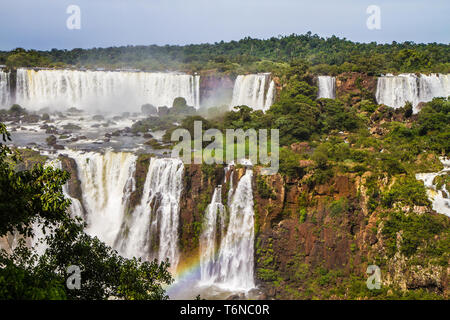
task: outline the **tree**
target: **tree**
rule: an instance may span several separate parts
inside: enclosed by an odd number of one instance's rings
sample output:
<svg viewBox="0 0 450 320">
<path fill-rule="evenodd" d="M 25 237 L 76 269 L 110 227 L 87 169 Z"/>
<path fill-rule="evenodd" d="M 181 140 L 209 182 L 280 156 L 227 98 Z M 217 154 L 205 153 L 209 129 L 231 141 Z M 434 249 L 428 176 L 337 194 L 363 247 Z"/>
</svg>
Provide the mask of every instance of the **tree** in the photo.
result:
<svg viewBox="0 0 450 320">
<path fill-rule="evenodd" d="M 29 170 L 17 171 L 15 166 L 21 161 L 19 155 L 4 144 L 0 142 L 0 237 L 13 232 L 20 240 L 20 244 L 10 256 L 4 250 L 0 250 L 0 299 L 105 299 L 112 297 L 127 299 L 167 299 L 163 286 L 171 283 L 173 279 L 168 271 L 169 262 L 149 262 L 138 259 L 126 259 L 96 238 L 91 237 L 84 233 L 84 224 L 71 218 L 68 212 L 70 200 L 65 199 L 62 189 L 69 177 L 70 173 L 49 167 L 45 168 L 40 164 Z M 46 244 L 47 248 L 42 256 L 38 256 L 34 251 L 25 245 L 24 238 L 33 236 L 33 225 L 39 225 L 46 237 L 40 240 Z M 70 290 L 65 286 L 69 265 L 79 266 L 81 273 L 82 285 L 80 290 Z M 4 124 L 0 123 L 0 133 L 4 142 L 11 139 Z"/>
</svg>

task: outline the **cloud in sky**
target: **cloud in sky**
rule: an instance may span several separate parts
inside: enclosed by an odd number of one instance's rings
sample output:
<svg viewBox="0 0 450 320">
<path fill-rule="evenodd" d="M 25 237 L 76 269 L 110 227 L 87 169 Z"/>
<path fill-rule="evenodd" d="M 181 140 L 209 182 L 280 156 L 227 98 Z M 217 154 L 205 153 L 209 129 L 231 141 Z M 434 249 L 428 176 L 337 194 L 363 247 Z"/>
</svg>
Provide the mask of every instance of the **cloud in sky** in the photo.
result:
<svg viewBox="0 0 450 320">
<path fill-rule="evenodd" d="M 0 9 L 2 13 L 0 21 L 0 50 L 8 50 L 18 47 L 40 49 L 63 48 L 70 49 L 78 47 L 84 48 L 126 45 L 179 44 L 199 43 L 238 40 L 247 36 L 258 38 L 269 38 L 273 36 L 305 33 L 309 31 L 325 37 L 333 35 L 360 42 L 390 42 L 395 41 L 434 42 L 449 43 L 450 34 L 450 1 L 446 0 L 319 0 L 315 1 L 291 0 L 39 0 L 1 0 Z M 366 26 L 367 15 L 366 8 L 373 4 L 381 7 L 381 30 L 369 30 Z M 66 12 L 67 6 L 74 4 L 81 8 L 81 30 L 68 30 L 65 22 L 69 16 Z"/>
</svg>

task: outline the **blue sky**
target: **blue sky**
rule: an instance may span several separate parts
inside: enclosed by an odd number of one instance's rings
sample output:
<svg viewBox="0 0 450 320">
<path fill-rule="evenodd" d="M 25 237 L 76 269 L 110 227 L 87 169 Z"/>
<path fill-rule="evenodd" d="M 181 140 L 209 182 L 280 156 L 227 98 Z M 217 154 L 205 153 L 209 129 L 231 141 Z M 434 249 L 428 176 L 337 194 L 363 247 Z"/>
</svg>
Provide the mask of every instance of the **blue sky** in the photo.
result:
<svg viewBox="0 0 450 320">
<path fill-rule="evenodd" d="M 0 50 L 8 50 L 18 47 L 38 49 L 44 50 L 54 48 L 62 49 L 102 47 L 123 45 L 180 44 L 199 43 L 238 40 L 244 37 L 266 38 L 294 33 L 300 34 L 310 31 L 325 37 L 335 35 L 359 42 L 396 42 L 410 41 L 427 43 L 432 42 L 450 43 L 450 0 L 442 0 L 300 0 L 0 0 Z M 81 30 L 68 30 L 65 23 L 69 16 L 65 11 L 70 4 L 79 6 L 81 10 Z M 366 26 L 367 17 L 366 8 L 370 5 L 378 5 L 381 10 L 381 30 L 369 30 Z"/>
</svg>

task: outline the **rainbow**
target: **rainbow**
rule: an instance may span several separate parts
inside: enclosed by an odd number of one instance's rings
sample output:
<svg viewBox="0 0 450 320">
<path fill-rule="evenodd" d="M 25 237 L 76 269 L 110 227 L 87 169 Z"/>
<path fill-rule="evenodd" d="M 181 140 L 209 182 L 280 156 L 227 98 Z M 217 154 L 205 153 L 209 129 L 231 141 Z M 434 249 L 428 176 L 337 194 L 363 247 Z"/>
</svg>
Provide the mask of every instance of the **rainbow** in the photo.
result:
<svg viewBox="0 0 450 320">
<path fill-rule="evenodd" d="M 200 281 L 201 277 L 201 262 L 200 255 L 192 255 L 194 256 L 184 258 L 180 261 L 174 276 L 175 280 L 171 285 L 164 288 L 171 299 L 195 299 L 197 295 L 200 295 L 202 299 L 224 299 L 234 293 L 246 293 L 248 290 L 227 287 L 218 283 L 201 285 Z M 215 253 L 218 254 L 220 247 L 215 249 Z"/>
</svg>

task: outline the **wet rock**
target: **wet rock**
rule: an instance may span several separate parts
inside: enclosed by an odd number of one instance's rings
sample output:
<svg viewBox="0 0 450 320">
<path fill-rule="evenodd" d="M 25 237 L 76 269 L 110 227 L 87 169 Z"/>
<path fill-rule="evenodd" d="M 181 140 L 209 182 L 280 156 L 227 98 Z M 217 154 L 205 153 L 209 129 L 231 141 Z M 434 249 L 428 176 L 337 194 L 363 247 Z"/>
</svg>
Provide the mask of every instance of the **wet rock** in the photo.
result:
<svg viewBox="0 0 450 320">
<path fill-rule="evenodd" d="M 160 116 L 164 116 L 169 114 L 169 108 L 166 106 L 160 106 L 162 107 L 158 107 L 158 115 Z"/>
<path fill-rule="evenodd" d="M 59 134 L 57 128 L 53 126 L 48 126 L 45 132 L 47 134 Z"/>
<path fill-rule="evenodd" d="M 65 147 L 61 145 L 57 144 L 54 144 L 53 147 L 54 149 L 59 150 L 63 150 Z"/>
<path fill-rule="evenodd" d="M 150 115 L 154 115 L 158 113 L 158 109 L 154 106 L 150 104 L 143 104 L 141 108 L 141 112 L 145 115 L 149 116 Z"/>
<path fill-rule="evenodd" d="M 36 123 L 40 121 L 40 116 L 38 115 L 28 114 L 30 115 L 25 115 L 22 119 L 23 122 L 28 123 Z"/>
<path fill-rule="evenodd" d="M 100 121 L 104 120 L 104 116 L 100 115 L 95 115 L 91 118 L 95 121 Z"/>
<path fill-rule="evenodd" d="M 77 125 L 70 123 L 66 125 L 63 125 L 62 127 L 63 129 L 68 130 L 81 130 L 81 127 Z"/>
<path fill-rule="evenodd" d="M 153 135 L 149 133 L 144 133 L 143 137 L 146 138 L 153 138 Z"/>
<path fill-rule="evenodd" d="M 79 109 L 78 109 L 74 107 L 72 107 L 68 109 L 67 112 L 72 113 L 81 113 L 84 111 Z"/>
<path fill-rule="evenodd" d="M 49 146 L 53 146 L 56 145 L 57 139 L 54 135 L 50 135 L 50 136 L 46 138 L 46 141 Z"/>
</svg>

